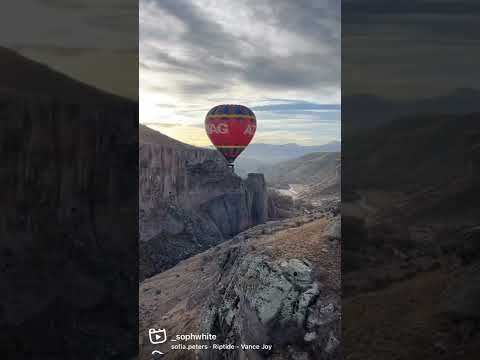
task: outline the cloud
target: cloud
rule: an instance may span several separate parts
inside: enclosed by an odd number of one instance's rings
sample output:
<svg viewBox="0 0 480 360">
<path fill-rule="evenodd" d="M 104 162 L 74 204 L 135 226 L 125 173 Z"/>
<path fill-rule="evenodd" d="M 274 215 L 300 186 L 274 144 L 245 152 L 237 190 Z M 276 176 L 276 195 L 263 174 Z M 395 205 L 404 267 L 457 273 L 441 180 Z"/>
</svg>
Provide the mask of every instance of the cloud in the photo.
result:
<svg viewBox="0 0 480 360">
<path fill-rule="evenodd" d="M 340 104 L 340 6 L 338 1 L 325 0 L 321 1 L 241 0 L 233 2 L 225 0 L 141 0 L 139 9 L 140 19 L 140 74 L 141 104 L 146 111 L 141 112 L 141 121 L 176 116 L 179 122 L 193 126 L 202 122 L 205 114 L 211 107 L 219 103 L 241 103 L 252 107 L 270 104 L 269 99 L 283 99 L 287 101 L 333 104 Z M 282 109 L 293 117 L 303 115 L 310 121 L 313 109 L 300 109 L 298 104 Z M 174 111 L 162 112 L 150 105 L 155 99 L 176 104 Z M 276 109 L 258 108 L 262 113 L 261 122 L 275 112 L 282 113 L 281 106 Z"/>
<path fill-rule="evenodd" d="M 342 22 L 343 44 L 343 73 L 345 94 L 368 92 L 387 97 L 406 98 L 432 96 L 450 92 L 454 89 L 467 87 L 478 88 L 478 84 L 470 74 L 478 72 L 476 60 L 479 56 L 480 33 L 476 30 L 480 19 L 480 4 L 475 0 L 419 0 L 388 2 L 376 0 L 359 1 L 355 0 L 344 0 L 343 5 Z"/>
<path fill-rule="evenodd" d="M 256 106 L 252 107 L 252 110 L 257 111 L 283 112 L 286 111 L 312 111 L 316 110 L 329 111 L 335 112 L 341 110 L 341 106 L 338 104 L 320 104 L 308 102 L 300 101 L 290 101 L 286 102 L 277 104 L 265 105 Z"/>
<path fill-rule="evenodd" d="M 207 77 L 217 79 L 217 83 L 241 82 L 265 89 L 291 88 L 311 91 L 327 87 L 339 87 L 340 77 L 340 37 L 338 17 L 338 3 L 326 2 L 324 7 L 316 7 L 314 1 L 299 1 L 292 7 L 292 2 L 264 1 L 244 1 L 239 15 L 231 11 L 231 2 L 220 2 L 218 17 L 211 16 L 211 8 L 205 9 L 209 2 L 205 1 L 192 2 L 179 0 L 153 1 L 145 0 L 140 2 L 140 41 L 142 62 L 149 66 L 157 65 L 173 71 L 184 71 L 195 75 L 202 80 Z M 167 21 L 168 26 L 157 25 L 160 18 Z M 261 15 L 273 17 L 264 24 Z M 234 23 L 227 22 L 231 16 Z M 242 32 L 241 27 L 249 29 Z"/>
<path fill-rule="evenodd" d="M 152 122 L 151 122 L 144 122 L 143 124 L 151 127 L 168 128 L 174 128 L 179 126 L 179 125 L 171 123 Z"/>
</svg>

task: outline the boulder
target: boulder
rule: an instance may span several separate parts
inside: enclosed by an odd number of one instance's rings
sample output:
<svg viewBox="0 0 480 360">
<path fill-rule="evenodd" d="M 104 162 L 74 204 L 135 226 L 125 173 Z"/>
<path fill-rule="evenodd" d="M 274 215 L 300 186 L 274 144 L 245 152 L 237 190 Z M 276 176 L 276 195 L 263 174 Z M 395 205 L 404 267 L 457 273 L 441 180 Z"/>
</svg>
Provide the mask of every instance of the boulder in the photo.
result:
<svg viewBox="0 0 480 360">
<path fill-rule="evenodd" d="M 277 262 L 260 255 L 246 255 L 242 257 L 237 252 L 228 256 L 229 264 L 223 267 L 225 274 L 219 288 L 208 307 L 209 311 L 202 320 L 202 332 L 217 334 L 217 343 L 252 344 L 272 344 L 274 354 L 290 354 L 290 358 L 295 358 L 308 360 L 321 358 L 340 359 L 340 311 L 337 296 L 326 299 L 322 296 L 322 286 L 312 278 L 311 263 L 297 259 L 291 259 Z M 241 350 L 236 352 L 224 353 L 212 350 L 200 353 L 201 359 L 265 359 L 272 353 L 262 349 L 245 353 Z"/>
</svg>

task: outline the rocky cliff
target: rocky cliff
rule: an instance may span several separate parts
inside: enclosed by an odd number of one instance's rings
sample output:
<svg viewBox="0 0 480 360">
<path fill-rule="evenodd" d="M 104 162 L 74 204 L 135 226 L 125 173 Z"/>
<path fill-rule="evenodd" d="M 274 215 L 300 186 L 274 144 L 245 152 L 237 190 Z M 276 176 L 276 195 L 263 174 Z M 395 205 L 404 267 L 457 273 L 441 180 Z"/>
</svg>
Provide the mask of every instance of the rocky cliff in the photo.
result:
<svg viewBox="0 0 480 360">
<path fill-rule="evenodd" d="M 78 359 L 95 358 L 112 359 L 120 353 L 130 356 L 135 355 L 136 341 L 130 330 L 137 326 L 135 293 L 137 286 L 136 266 L 137 236 L 137 178 L 128 175 L 137 171 L 138 104 L 100 92 L 0 47 L 0 120 L 0 210 L 1 214 L 0 229 L 0 340 L 3 358 L 21 358 Z"/>
<path fill-rule="evenodd" d="M 247 180 L 243 180 L 229 169 L 225 161 L 216 151 L 198 148 L 178 142 L 148 128 L 141 126 L 140 131 L 139 174 L 139 200 L 140 212 L 139 216 L 140 236 L 140 277 L 145 278 L 168 268 L 185 258 L 205 250 L 238 233 L 252 226 L 267 221 L 268 211 L 266 185 L 262 174 L 250 174 Z"/>
</svg>

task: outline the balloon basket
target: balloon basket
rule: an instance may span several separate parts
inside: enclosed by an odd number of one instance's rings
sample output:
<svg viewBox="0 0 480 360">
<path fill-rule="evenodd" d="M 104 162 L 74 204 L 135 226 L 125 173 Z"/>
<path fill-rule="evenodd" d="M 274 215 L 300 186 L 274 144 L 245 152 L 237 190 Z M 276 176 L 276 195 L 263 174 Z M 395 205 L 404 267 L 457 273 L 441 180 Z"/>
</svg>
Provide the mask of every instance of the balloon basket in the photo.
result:
<svg viewBox="0 0 480 360">
<path fill-rule="evenodd" d="M 234 164 L 230 164 L 229 162 L 228 166 L 231 172 L 234 173 Z"/>
</svg>

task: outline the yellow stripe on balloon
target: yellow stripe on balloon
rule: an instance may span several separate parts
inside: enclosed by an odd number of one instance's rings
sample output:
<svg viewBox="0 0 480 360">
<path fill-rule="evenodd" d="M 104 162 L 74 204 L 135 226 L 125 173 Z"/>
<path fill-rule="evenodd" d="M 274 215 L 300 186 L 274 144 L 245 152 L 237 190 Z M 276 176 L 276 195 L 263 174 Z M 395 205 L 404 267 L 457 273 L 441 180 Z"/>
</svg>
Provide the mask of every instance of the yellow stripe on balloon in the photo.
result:
<svg viewBox="0 0 480 360">
<path fill-rule="evenodd" d="M 207 116 L 207 119 L 224 118 L 233 118 L 250 119 L 255 120 L 257 119 L 253 116 L 247 115 L 240 115 L 231 114 L 227 115 L 211 115 Z"/>
<path fill-rule="evenodd" d="M 232 146 L 215 146 L 218 148 L 244 148 L 247 146 L 234 145 Z"/>
</svg>

